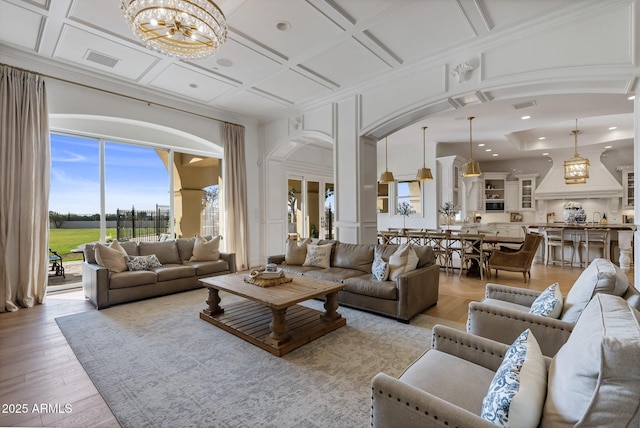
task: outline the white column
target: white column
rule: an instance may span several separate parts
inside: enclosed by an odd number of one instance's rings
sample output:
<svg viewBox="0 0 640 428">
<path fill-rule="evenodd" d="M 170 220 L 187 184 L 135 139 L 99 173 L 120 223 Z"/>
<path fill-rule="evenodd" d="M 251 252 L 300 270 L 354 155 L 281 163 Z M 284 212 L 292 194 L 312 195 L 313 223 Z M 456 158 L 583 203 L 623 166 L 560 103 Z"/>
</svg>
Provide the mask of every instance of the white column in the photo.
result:
<svg viewBox="0 0 640 428">
<path fill-rule="evenodd" d="M 640 195 L 640 191 L 638 187 L 638 182 L 640 167 L 640 150 L 638 146 L 640 139 L 640 99 L 637 95 L 634 100 L 634 181 L 634 224 L 637 226 L 640 213 L 640 207 L 637 202 Z M 634 234 L 634 266 L 640 266 L 640 264 L 635 262 L 640 256 L 640 232 L 637 230 Z M 634 283 L 640 290 L 640 270 L 636 269 L 634 271 Z M 623 247 L 621 243 L 619 247 Z M 622 250 L 621 252 L 621 259 L 622 257 Z"/>
<path fill-rule="evenodd" d="M 351 243 L 375 243 L 377 238 L 377 219 L 376 206 L 377 188 L 376 165 L 376 142 L 368 138 L 359 138 L 360 119 L 360 105 L 358 96 L 352 96 L 337 103 L 336 136 L 334 154 L 334 168 L 336 195 L 336 238 L 342 242 Z"/>
</svg>

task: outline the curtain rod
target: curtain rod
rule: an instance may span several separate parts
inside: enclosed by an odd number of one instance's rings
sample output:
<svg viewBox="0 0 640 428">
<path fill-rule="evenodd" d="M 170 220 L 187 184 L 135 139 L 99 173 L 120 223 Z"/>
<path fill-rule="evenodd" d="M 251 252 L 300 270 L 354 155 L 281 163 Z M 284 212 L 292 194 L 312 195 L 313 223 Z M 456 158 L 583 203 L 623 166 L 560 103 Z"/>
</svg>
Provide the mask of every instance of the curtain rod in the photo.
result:
<svg viewBox="0 0 640 428">
<path fill-rule="evenodd" d="M 152 102 L 139 98 L 103 89 L 92 86 L 45 74 L 7 64 L 0 63 L 1 66 L 6 66 L 18 70 L 34 74 L 43 77 L 60 81 L 61 82 L 71 84 L 82 87 L 121 97 L 140 102 L 145 103 L 149 106 L 153 105 L 164 108 L 192 115 L 226 124 L 229 124 L 242 127 L 244 128 L 244 125 L 242 125 L 197 113 L 186 110 L 163 104 Z"/>
</svg>

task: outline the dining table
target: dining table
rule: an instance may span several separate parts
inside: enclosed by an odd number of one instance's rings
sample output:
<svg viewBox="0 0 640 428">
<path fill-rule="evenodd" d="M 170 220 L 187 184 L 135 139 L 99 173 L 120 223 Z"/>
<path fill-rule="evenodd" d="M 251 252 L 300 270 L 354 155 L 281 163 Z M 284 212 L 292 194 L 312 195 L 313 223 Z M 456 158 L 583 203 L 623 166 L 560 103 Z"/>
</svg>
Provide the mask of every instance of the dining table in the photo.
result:
<svg viewBox="0 0 640 428">
<path fill-rule="evenodd" d="M 410 243 L 418 245 L 425 245 L 428 241 L 428 231 L 401 230 L 378 231 L 379 242 L 385 244 L 395 244 Z M 483 251 L 487 252 L 487 257 L 490 256 L 490 252 L 502 245 L 506 245 L 512 247 L 516 247 L 522 245 L 524 241 L 524 237 L 518 236 L 505 236 L 484 234 L 483 241 Z M 456 242 L 459 242 L 459 232 L 447 229 L 442 231 L 447 235 L 447 244 L 452 252 L 457 248 Z M 471 264 L 467 270 L 466 276 L 470 277 L 480 277 L 480 268 L 476 260 L 471 260 Z"/>
</svg>

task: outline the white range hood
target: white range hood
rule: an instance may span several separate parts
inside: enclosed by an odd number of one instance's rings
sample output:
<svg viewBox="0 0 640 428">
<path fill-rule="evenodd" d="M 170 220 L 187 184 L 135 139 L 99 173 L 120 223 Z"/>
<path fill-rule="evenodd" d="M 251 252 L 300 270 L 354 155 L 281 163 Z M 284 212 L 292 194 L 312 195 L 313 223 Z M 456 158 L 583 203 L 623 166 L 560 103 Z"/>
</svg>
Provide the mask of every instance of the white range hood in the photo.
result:
<svg viewBox="0 0 640 428">
<path fill-rule="evenodd" d="M 564 178 L 564 161 L 573 157 L 574 152 L 572 150 L 564 152 L 558 152 L 552 155 L 553 164 L 550 170 L 542 180 L 538 186 L 534 194 L 536 200 L 578 199 L 601 198 L 619 198 L 623 197 L 623 190 L 622 186 L 618 181 L 600 161 L 602 150 L 592 151 L 579 151 L 579 155 L 584 158 L 588 158 L 590 163 L 589 172 L 589 178 L 585 184 L 566 184 Z"/>
</svg>

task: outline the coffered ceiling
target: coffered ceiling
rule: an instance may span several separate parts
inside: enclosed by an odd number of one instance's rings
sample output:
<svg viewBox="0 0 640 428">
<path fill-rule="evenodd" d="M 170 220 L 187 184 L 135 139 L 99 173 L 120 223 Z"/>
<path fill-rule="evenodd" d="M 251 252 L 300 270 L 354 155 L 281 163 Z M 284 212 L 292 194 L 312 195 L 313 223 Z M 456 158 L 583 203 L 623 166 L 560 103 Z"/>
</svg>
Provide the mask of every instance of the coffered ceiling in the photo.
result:
<svg viewBox="0 0 640 428">
<path fill-rule="evenodd" d="M 134 36 L 122 17 L 119 0 L 0 0 L 0 62 L 27 67 L 35 60 L 46 65 L 50 75 L 71 80 L 91 81 L 93 85 L 128 94 L 147 94 L 200 109 L 225 110 L 266 122 L 355 92 L 364 85 L 415 64 L 438 59 L 452 51 L 508 34 L 526 23 L 572 12 L 580 2 L 565 0 L 223 0 L 217 1 L 229 22 L 229 39 L 215 56 L 191 62 L 171 59 L 143 47 Z M 543 133 L 561 132 L 569 137 L 574 117 L 582 118 L 616 114 L 615 124 L 626 141 L 633 135 L 632 105 L 621 95 L 593 94 L 587 97 L 546 97 L 467 105 L 423 122 L 431 125 L 430 138 L 451 144 L 450 151 L 468 139 L 467 115 L 478 115 L 476 140 L 501 142 L 506 157 L 527 149 Z M 421 138 L 421 121 L 392 138 Z M 520 114 L 531 111 L 533 119 L 525 125 Z M 518 110 L 514 104 L 532 102 L 535 106 Z M 434 119 L 442 126 L 433 126 Z M 479 161 L 485 156 L 478 152 Z"/>
</svg>

